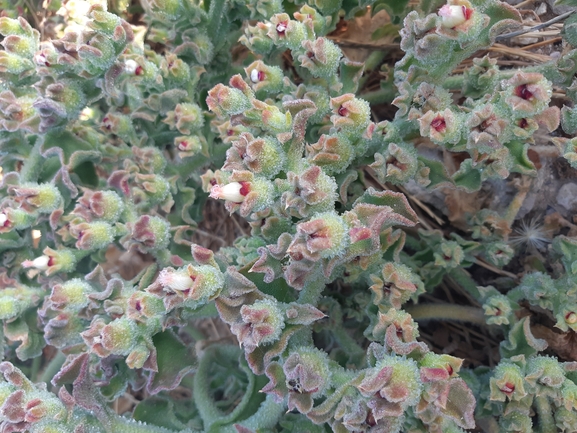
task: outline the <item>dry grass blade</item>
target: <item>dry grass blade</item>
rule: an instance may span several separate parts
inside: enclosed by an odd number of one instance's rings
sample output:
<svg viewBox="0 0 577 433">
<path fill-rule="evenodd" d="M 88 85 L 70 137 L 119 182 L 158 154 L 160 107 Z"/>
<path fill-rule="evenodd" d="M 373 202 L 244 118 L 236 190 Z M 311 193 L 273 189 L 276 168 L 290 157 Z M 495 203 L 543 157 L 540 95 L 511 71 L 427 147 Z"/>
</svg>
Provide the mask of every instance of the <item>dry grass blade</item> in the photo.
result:
<svg viewBox="0 0 577 433">
<path fill-rule="evenodd" d="M 543 63 L 547 62 L 552 60 L 550 56 L 543 55 L 525 51 L 520 48 L 509 47 L 501 44 L 495 44 L 487 50 L 491 52 L 495 52 L 504 55 L 515 56 L 528 59 L 536 62 Z"/>
</svg>

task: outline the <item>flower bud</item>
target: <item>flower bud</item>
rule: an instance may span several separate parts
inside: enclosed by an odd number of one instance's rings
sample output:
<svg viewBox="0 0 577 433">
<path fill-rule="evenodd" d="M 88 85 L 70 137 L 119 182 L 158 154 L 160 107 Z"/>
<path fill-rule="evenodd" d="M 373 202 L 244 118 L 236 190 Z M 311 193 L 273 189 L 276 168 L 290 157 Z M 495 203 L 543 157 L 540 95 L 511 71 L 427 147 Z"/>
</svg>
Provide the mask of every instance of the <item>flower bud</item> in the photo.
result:
<svg viewBox="0 0 577 433">
<path fill-rule="evenodd" d="M 348 231 L 348 227 L 343 218 L 334 212 L 327 212 L 319 214 L 313 215 L 310 221 L 301 223 L 297 225 L 297 233 L 293 241 L 290 245 L 287 251 L 293 259 L 298 260 L 305 258 L 312 261 L 317 261 L 322 258 L 328 259 L 343 255 L 350 242 Z"/>
<path fill-rule="evenodd" d="M 107 133 L 111 133 L 119 136 L 122 140 L 127 141 L 132 141 L 136 139 L 135 131 L 133 126 L 132 119 L 128 116 L 119 113 L 115 113 L 109 112 L 102 120 L 101 130 Z"/>
<path fill-rule="evenodd" d="M 166 313 L 166 310 L 161 299 L 147 292 L 137 291 L 132 294 L 128 300 L 127 312 L 126 313 L 128 318 L 142 322 L 146 322 L 149 319 Z"/>
<path fill-rule="evenodd" d="M 140 148 L 135 146 L 131 148 L 135 158 L 135 161 L 141 170 L 148 173 L 152 173 L 161 174 L 164 170 L 167 164 L 167 161 L 161 150 L 153 146 Z"/>
<path fill-rule="evenodd" d="M 52 288 L 52 292 L 49 298 L 52 303 L 54 308 L 59 310 L 68 309 L 78 311 L 85 307 L 89 304 L 88 294 L 94 292 L 94 289 L 86 282 L 78 278 L 75 278 L 62 284 L 57 284 Z"/>
<path fill-rule="evenodd" d="M 204 117 L 201 109 L 197 104 L 187 103 L 180 103 L 182 104 L 177 104 L 174 111 L 169 111 L 166 116 L 166 118 L 162 121 L 167 124 L 172 128 L 176 128 L 181 134 L 190 134 L 201 129 L 204 124 Z"/>
<path fill-rule="evenodd" d="M 35 224 L 38 215 L 32 210 L 28 211 L 24 209 L 20 208 L 15 209 L 11 208 L 5 208 L 0 213 L 0 233 L 8 232 L 13 229 L 19 229 L 17 230 L 28 228 Z"/>
<path fill-rule="evenodd" d="M 419 119 L 420 131 L 421 135 L 425 137 L 429 137 L 432 141 L 438 144 L 457 144 L 461 138 L 461 124 L 462 122 L 459 116 L 448 108 L 441 112 L 437 112 L 429 111 Z"/>
<path fill-rule="evenodd" d="M 4 51 L 0 51 L 0 73 L 6 73 L 16 75 L 20 75 L 29 70 L 34 69 L 34 64 L 29 60 L 14 54 Z"/>
<path fill-rule="evenodd" d="M 15 194 L 18 201 L 26 205 L 30 205 L 35 210 L 40 213 L 50 213 L 62 204 L 62 197 L 57 187 L 51 184 L 45 183 L 41 184 L 29 183 L 22 184 L 24 185 L 9 187 Z"/>
<path fill-rule="evenodd" d="M 244 35 L 240 36 L 239 42 L 245 45 L 250 50 L 256 54 L 267 55 L 271 51 L 274 46 L 274 42 L 267 34 L 272 25 L 259 22 L 254 26 L 248 25 L 244 31 Z"/>
<path fill-rule="evenodd" d="M 565 379 L 565 372 L 562 366 L 557 359 L 547 356 L 536 356 L 529 359 L 527 364 L 525 380 L 533 386 L 540 388 L 546 387 L 550 389 L 548 390 L 561 388 Z"/>
<path fill-rule="evenodd" d="M 86 253 L 65 248 L 56 250 L 46 247 L 43 251 L 43 257 L 48 257 L 47 269 L 44 270 L 45 275 L 49 276 L 57 272 L 61 272 L 66 273 L 74 270 L 79 259 L 83 257 Z"/>
<path fill-rule="evenodd" d="M 508 325 L 512 319 L 513 310 L 511 304 L 511 302 L 507 296 L 498 293 L 491 296 L 484 301 L 483 307 L 485 314 L 487 323 L 493 325 Z"/>
<path fill-rule="evenodd" d="M 164 176 L 153 174 L 136 174 L 135 179 L 136 186 L 133 190 L 135 196 L 141 195 L 148 201 L 151 206 L 162 202 L 170 195 L 170 185 Z"/>
<path fill-rule="evenodd" d="M 188 157 L 192 157 L 200 154 L 209 158 L 208 144 L 203 136 L 193 135 L 191 136 L 183 136 L 175 137 L 174 142 L 175 146 L 178 150 L 178 154 L 179 158 L 183 159 Z"/>
<path fill-rule="evenodd" d="M 274 41 L 277 46 L 284 46 L 294 51 L 297 51 L 301 49 L 301 44 L 307 37 L 307 29 L 304 24 L 290 19 L 289 15 L 285 13 L 281 13 L 272 16 L 270 19 L 270 23 L 272 24 L 267 33 L 270 38 Z"/>
<path fill-rule="evenodd" d="M 527 393 L 524 388 L 524 376 L 519 366 L 510 362 L 502 362 L 497 365 L 490 380 L 491 400 L 505 402 L 506 400 L 513 401 L 519 401 L 527 395 Z"/>
<path fill-rule="evenodd" d="M 341 133 L 332 135 L 321 135 L 318 142 L 307 146 L 308 157 L 314 164 L 323 168 L 323 170 L 329 174 L 336 174 L 341 172 L 348 168 L 350 163 L 354 156 L 354 149 L 346 135 Z"/>
<path fill-rule="evenodd" d="M 283 87 L 284 74 L 280 68 L 275 66 L 266 66 L 261 60 L 257 60 L 244 69 L 252 85 L 252 89 L 256 92 L 262 91 L 268 93 L 277 93 L 281 91 Z"/>
<path fill-rule="evenodd" d="M 291 216 L 305 218 L 316 212 L 324 212 L 334 208 L 334 203 L 337 198 L 336 190 L 337 186 L 335 179 L 327 174 L 318 166 L 314 165 L 299 174 L 292 172 L 288 172 L 286 182 L 277 179 L 276 183 L 278 188 L 282 191 L 281 201 L 281 205 Z"/>
<path fill-rule="evenodd" d="M 82 216 L 85 220 L 90 221 L 96 218 L 112 223 L 117 221 L 124 209 L 124 205 L 120 196 L 115 191 L 94 191 L 86 190 L 83 195 L 77 201 L 76 207 L 72 213 L 76 215 Z"/>
<path fill-rule="evenodd" d="M 251 107 L 251 103 L 248 97 L 239 89 L 229 87 L 220 83 L 209 91 L 206 101 L 209 109 L 220 116 L 239 114 L 247 110 Z"/>
<path fill-rule="evenodd" d="M 33 306 L 37 305 L 40 299 L 41 291 L 35 288 L 30 288 L 19 284 L 17 287 L 10 287 L 0 290 L 0 320 L 7 320 L 15 318 L 21 315 L 24 311 Z"/>
<path fill-rule="evenodd" d="M 291 353 L 283 366 L 284 373 L 286 378 L 285 384 L 289 391 L 288 406 L 289 411 L 295 409 L 302 413 L 307 413 L 312 409 L 313 403 L 313 399 L 323 396 L 325 392 L 331 385 L 331 373 L 329 367 L 329 359 L 325 352 L 312 347 L 302 347 Z"/>
<path fill-rule="evenodd" d="M 108 222 L 101 222 L 79 223 L 70 227 L 70 233 L 77 239 L 76 248 L 87 250 L 95 250 L 104 249 L 113 242 L 115 233 L 114 229 Z"/>
<path fill-rule="evenodd" d="M 390 182 L 394 184 L 401 184 L 406 182 L 416 175 L 419 166 L 415 146 L 403 143 L 397 144 L 391 142 L 383 153 L 375 153 L 375 162 L 369 165 L 374 169 L 377 174 L 379 181 L 383 182 Z"/>
<path fill-rule="evenodd" d="M 373 415 L 376 421 L 386 416 L 402 416 L 405 409 L 417 403 L 421 394 L 422 386 L 418 367 L 414 360 L 391 356 L 386 356 L 378 361 L 375 367 L 369 370 L 363 380 L 357 387 L 363 396 L 369 398 L 368 406 L 373 409 Z"/>
<path fill-rule="evenodd" d="M 396 309 L 401 309 L 402 304 L 408 301 L 417 291 L 424 292 L 424 285 L 416 275 L 407 266 L 392 262 L 384 264 L 380 277 L 371 273 L 370 277 L 373 284 L 370 288 L 374 293 L 373 303 L 376 305 L 389 305 Z"/>
<path fill-rule="evenodd" d="M 356 98 L 354 94 L 350 93 L 335 98 L 331 98 L 330 105 L 334 113 L 331 117 L 331 121 L 335 127 L 340 131 L 351 137 L 356 137 L 362 134 L 366 129 L 370 122 L 370 108 L 368 103 L 361 99 Z"/>
<path fill-rule="evenodd" d="M 250 305 L 243 305 L 240 310 L 240 314 L 242 322 L 233 324 L 230 329 L 237 337 L 241 345 L 245 345 L 245 349 L 249 354 L 257 347 L 262 344 L 269 344 L 277 341 L 280 337 L 285 325 L 283 318 L 283 314 L 276 300 L 265 299 L 256 301 Z"/>
<path fill-rule="evenodd" d="M 544 111 L 548 106 L 552 93 L 552 85 L 543 75 L 536 73 L 517 72 L 510 80 L 504 80 L 501 84 L 504 89 L 504 93 L 505 103 L 510 107 L 515 118 L 532 117 Z"/>
<path fill-rule="evenodd" d="M 306 40 L 302 43 L 305 53 L 298 56 L 298 60 L 301 62 L 301 66 L 309 70 L 314 77 L 318 77 L 330 80 L 335 79 L 342 55 L 342 52 L 338 46 L 328 39 L 321 37 L 313 41 Z"/>
<path fill-rule="evenodd" d="M 112 36 L 117 26 L 121 26 L 121 20 L 118 16 L 103 9 L 99 6 L 95 5 L 92 7 L 89 16 L 93 19 L 88 23 L 89 27 L 97 31 L 105 33 L 108 35 Z"/>
<path fill-rule="evenodd" d="M 170 228 L 170 224 L 164 219 L 156 216 L 142 215 L 134 224 L 132 232 L 132 240 L 143 247 L 145 251 L 156 251 L 164 249 L 167 247 L 170 241 L 170 236 L 169 232 Z"/>
<path fill-rule="evenodd" d="M 133 350 L 137 343 L 138 329 L 136 323 L 124 317 L 115 320 L 103 326 L 103 322 L 95 322 L 94 320 L 89 329 L 81 334 L 87 345 L 91 347 L 93 352 L 102 358 L 110 354 L 127 356 Z"/>
<path fill-rule="evenodd" d="M 272 178 L 279 173 L 283 167 L 285 162 L 285 154 L 281 147 L 279 142 L 271 137 L 255 138 L 249 133 L 242 133 L 238 140 L 234 141 L 232 146 L 227 152 L 227 158 L 222 170 L 244 170 L 248 169 L 255 174 L 268 178 Z"/>
<path fill-rule="evenodd" d="M 13 35 L 7 35 L 1 43 L 4 47 L 6 52 L 17 55 L 24 58 L 32 58 L 37 50 L 37 42 L 30 38 L 25 36 Z"/>
<path fill-rule="evenodd" d="M 191 81 L 191 71 L 189 66 L 181 59 L 171 53 L 167 53 L 161 64 L 161 69 L 165 78 L 172 80 L 175 84 L 179 84 L 184 85 Z"/>
</svg>

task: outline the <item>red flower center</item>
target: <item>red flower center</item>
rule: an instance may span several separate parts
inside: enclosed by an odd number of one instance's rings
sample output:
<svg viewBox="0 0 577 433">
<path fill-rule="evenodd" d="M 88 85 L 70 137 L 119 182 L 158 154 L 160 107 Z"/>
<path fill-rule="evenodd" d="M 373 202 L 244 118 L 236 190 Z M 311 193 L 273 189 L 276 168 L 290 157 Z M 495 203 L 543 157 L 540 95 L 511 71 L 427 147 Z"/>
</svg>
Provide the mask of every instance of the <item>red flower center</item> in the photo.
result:
<svg viewBox="0 0 577 433">
<path fill-rule="evenodd" d="M 281 21 L 283 22 L 279 22 L 276 27 L 276 30 L 278 34 L 284 36 L 285 33 L 288 25 L 288 21 Z"/>
<path fill-rule="evenodd" d="M 348 110 L 346 107 L 342 106 L 340 108 L 339 106 L 338 113 L 339 115 L 344 117 L 345 116 L 347 115 L 349 111 Z"/>
<path fill-rule="evenodd" d="M 241 185 L 240 194 L 243 196 L 247 196 L 250 191 L 250 186 L 249 182 L 246 182 L 242 181 L 244 182 L 239 182 Z"/>
<path fill-rule="evenodd" d="M 534 97 L 533 93 L 529 90 L 527 84 L 522 84 L 524 85 L 517 86 L 515 89 L 515 95 L 519 97 L 526 100 L 530 100 Z"/>
<path fill-rule="evenodd" d="M 512 394 L 515 390 L 515 386 L 513 383 L 507 382 L 500 390 L 504 393 L 508 395 Z"/>
<path fill-rule="evenodd" d="M 135 70 L 135 75 L 140 76 L 138 75 L 142 75 L 144 71 L 142 66 L 139 65 Z"/>
<path fill-rule="evenodd" d="M 471 17 L 473 13 L 473 9 L 469 8 L 465 7 L 467 6 L 462 6 L 462 11 L 464 16 L 466 20 L 469 20 Z"/>
<path fill-rule="evenodd" d="M 446 123 L 444 118 L 440 116 L 439 116 L 434 119 L 433 119 L 430 126 L 438 132 L 443 132 L 446 128 Z"/>
<path fill-rule="evenodd" d="M 518 125 L 520 128 L 524 129 L 528 126 L 528 122 L 526 118 L 523 118 L 519 120 Z"/>
</svg>

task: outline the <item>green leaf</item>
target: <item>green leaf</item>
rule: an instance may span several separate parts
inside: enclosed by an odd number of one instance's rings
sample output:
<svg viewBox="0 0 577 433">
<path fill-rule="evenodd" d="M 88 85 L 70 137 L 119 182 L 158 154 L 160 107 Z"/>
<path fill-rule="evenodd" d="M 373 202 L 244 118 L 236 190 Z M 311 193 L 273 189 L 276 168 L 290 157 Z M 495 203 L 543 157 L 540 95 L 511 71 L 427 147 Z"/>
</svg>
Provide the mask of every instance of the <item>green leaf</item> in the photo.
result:
<svg viewBox="0 0 577 433">
<path fill-rule="evenodd" d="M 183 344 L 177 336 L 171 331 L 168 330 L 153 336 L 153 343 L 156 349 L 156 353 L 158 368 L 158 372 L 152 372 L 147 384 L 147 391 L 154 395 L 163 390 L 171 390 L 177 387 L 184 376 L 195 368 L 196 364 L 195 358 L 190 348 Z"/>
</svg>

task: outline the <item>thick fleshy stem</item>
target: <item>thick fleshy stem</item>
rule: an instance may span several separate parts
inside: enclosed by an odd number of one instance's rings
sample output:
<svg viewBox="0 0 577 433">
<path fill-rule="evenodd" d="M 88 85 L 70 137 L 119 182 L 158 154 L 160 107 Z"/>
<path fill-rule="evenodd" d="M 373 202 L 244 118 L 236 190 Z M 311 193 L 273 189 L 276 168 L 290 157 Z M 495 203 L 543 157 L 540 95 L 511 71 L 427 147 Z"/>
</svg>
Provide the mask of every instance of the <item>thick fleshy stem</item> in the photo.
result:
<svg viewBox="0 0 577 433">
<path fill-rule="evenodd" d="M 35 144 L 26 158 L 24 162 L 20 171 L 20 182 L 23 183 L 28 182 L 32 182 L 36 181 L 41 170 L 40 168 L 43 161 L 43 159 L 40 153 L 40 148 L 42 144 L 42 139 L 37 139 Z"/>
<path fill-rule="evenodd" d="M 551 405 L 547 396 L 539 396 L 534 399 L 535 407 L 538 415 L 539 433 L 554 433 L 558 431 L 555 421 L 552 415 L 553 414 Z"/>
<path fill-rule="evenodd" d="M 60 371 L 60 369 L 66 360 L 66 356 L 59 350 L 54 357 L 50 361 L 44 370 L 40 378 L 40 381 L 49 384 L 52 380 L 55 375 Z"/>
<path fill-rule="evenodd" d="M 486 325 L 483 309 L 461 305 L 445 304 L 418 304 L 416 305 L 405 307 L 405 311 L 410 314 L 415 321 L 424 320 L 453 320 L 463 322 L 467 322 L 479 325 Z"/>
</svg>

